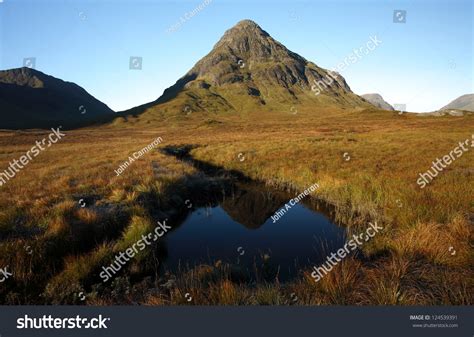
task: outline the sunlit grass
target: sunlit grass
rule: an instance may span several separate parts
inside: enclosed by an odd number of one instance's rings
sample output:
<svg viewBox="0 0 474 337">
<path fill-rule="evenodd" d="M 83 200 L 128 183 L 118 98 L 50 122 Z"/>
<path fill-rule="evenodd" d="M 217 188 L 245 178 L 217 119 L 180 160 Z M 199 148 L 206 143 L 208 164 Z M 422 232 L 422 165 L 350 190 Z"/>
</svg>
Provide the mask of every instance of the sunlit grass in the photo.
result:
<svg viewBox="0 0 474 337">
<path fill-rule="evenodd" d="M 15 273 L 16 280 L 0 290 L 0 301 L 7 303 L 42 303 L 41 293 L 46 292 L 51 302 L 77 303 L 72 294 L 81 289 L 92 294 L 88 303 L 111 303 L 135 299 L 129 296 L 114 297 L 117 291 L 98 294 L 92 288 L 97 279 L 97 269 L 151 228 L 154 220 L 152 213 L 169 211 L 173 206 L 172 197 L 183 199 L 192 183 L 187 177 L 198 174 L 194 168 L 172 157 L 153 150 L 136 161 L 118 178 L 114 172 L 134 151 L 138 151 L 159 136 L 163 138 L 162 146 L 194 144 L 191 156 L 199 160 L 241 172 L 250 177 L 278 187 L 302 191 L 314 183 L 320 184 L 315 196 L 336 206 L 336 218 L 354 231 L 362 229 L 369 220 L 382 222 L 387 228 L 362 249 L 363 257 L 345 261 L 317 284 L 305 276 L 282 288 L 277 284 L 252 284 L 235 280 L 219 267 L 175 275 L 180 288 L 163 291 L 153 283 L 146 286 L 157 291 L 140 295 L 139 302 L 155 305 L 178 303 L 189 304 L 183 294 L 193 291 L 193 304 L 286 304 L 288 294 L 296 293 L 300 304 L 472 304 L 472 222 L 474 210 L 473 150 L 465 153 L 422 190 L 416 183 L 419 173 L 428 170 L 433 160 L 446 154 L 460 142 L 471 137 L 474 129 L 474 117 L 418 117 L 386 112 L 362 112 L 298 109 L 298 113 L 261 113 L 245 117 L 228 114 L 211 117 L 216 122 L 208 123 L 194 114 L 176 120 L 151 122 L 144 117 L 136 118 L 134 124 L 117 121 L 107 127 L 69 131 L 64 139 L 42 153 L 0 189 L 0 267 L 8 264 Z M 24 154 L 44 132 L 0 132 L 0 170 L 6 169 L 9 161 Z M 130 270 L 136 276 L 153 261 L 144 258 L 143 265 L 131 263 Z M 163 169 L 154 172 L 153 163 Z M 80 198 L 87 202 L 84 208 L 79 203 Z"/>
</svg>

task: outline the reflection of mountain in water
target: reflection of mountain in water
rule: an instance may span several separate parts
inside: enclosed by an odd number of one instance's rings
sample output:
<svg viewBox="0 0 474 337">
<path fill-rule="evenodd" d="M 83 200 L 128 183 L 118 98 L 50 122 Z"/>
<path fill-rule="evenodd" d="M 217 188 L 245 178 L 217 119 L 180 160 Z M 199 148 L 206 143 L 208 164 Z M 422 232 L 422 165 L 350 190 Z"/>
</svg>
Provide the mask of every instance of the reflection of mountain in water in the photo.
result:
<svg viewBox="0 0 474 337">
<path fill-rule="evenodd" d="M 220 205 L 229 216 L 235 221 L 250 229 L 256 229 L 262 226 L 268 218 L 272 215 L 283 205 L 290 199 L 286 193 L 277 191 L 270 191 L 268 187 L 263 188 L 256 184 L 237 184 L 237 188 L 231 197 L 227 197 Z"/>
</svg>

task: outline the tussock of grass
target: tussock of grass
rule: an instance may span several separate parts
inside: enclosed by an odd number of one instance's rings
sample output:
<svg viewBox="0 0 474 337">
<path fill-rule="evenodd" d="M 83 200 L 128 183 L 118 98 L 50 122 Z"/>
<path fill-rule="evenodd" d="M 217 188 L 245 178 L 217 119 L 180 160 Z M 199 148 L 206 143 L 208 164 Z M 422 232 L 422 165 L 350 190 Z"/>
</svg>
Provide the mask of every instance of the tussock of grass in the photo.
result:
<svg viewBox="0 0 474 337">
<path fill-rule="evenodd" d="M 70 256 L 65 259 L 64 268 L 62 272 L 51 279 L 51 281 L 47 284 L 43 296 L 53 304 L 79 303 L 81 300 L 79 293 L 81 292 L 85 293 L 82 284 L 89 282 L 91 277 L 94 277 L 93 271 L 97 271 L 97 266 L 104 262 L 110 251 L 110 247 L 106 245 L 101 245 L 91 253 L 81 256 Z"/>
<path fill-rule="evenodd" d="M 395 251 L 400 255 L 415 258 L 418 256 L 422 256 L 434 264 L 457 266 L 467 266 L 472 257 L 472 250 L 469 244 L 472 240 L 470 226 L 468 220 L 459 215 L 446 224 L 424 223 L 419 222 L 408 228 L 398 230 L 398 234 L 395 239 L 391 242 Z"/>
<path fill-rule="evenodd" d="M 114 250 L 117 251 L 123 251 L 128 248 L 141 239 L 142 235 L 145 235 L 153 231 L 154 227 L 152 220 L 148 218 L 137 216 L 133 216 L 129 225 L 125 230 L 120 240 L 115 243 Z"/>
</svg>

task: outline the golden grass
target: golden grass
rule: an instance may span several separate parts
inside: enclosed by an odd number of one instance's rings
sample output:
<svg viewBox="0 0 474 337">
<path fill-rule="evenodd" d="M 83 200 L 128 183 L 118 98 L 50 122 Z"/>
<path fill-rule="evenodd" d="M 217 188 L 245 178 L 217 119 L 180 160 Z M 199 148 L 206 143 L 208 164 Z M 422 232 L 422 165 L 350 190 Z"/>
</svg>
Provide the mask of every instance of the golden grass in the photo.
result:
<svg viewBox="0 0 474 337">
<path fill-rule="evenodd" d="M 208 123 L 194 114 L 180 119 L 149 123 L 137 118 L 135 124 L 117 121 L 105 127 L 68 131 L 65 138 L 42 153 L 0 189 L 0 266 L 9 265 L 15 271 L 15 282 L 0 290 L 0 301 L 6 303 L 42 303 L 41 294 L 59 289 L 58 303 L 76 303 L 66 288 L 62 289 L 59 283 L 70 284 L 74 294 L 80 287 L 91 293 L 97 267 L 131 242 L 141 233 L 149 229 L 151 211 L 169 211 L 171 196 L 185 197 L 189 182 L 184 178 L 198 174 L 194 168 L 172 157 L 153 151 L 136 161 L 118 178 L 114 170 L 133 153 L 161 136 L 164 146 L 193 144 L 192 156 L 199 160 L 241 172 L 250 177 L 278 187 L 301 191 L 315 183 L 320 184 L 316 197 L 335 205 L 337 218 L 355 231 L 362 230 L 369 219 L 383 223 L 387 228 L 362 249 L 363 257 L 345 261 L 319 282 L 303 277 L 283 287 L 277 284 L 242 284 L 230 278 L 228 273 L 208 270 L 205 277 L 198 272 L 175 276 L 183 288 L 167 292 L 158 287 L 153 294 L 140 294 L 139 301 L 153 305 L 176 303 L 187 304 L 184 289 L 193 289 L 193 303 L 214 304 L 285 304 L 290 293 L 297 293 L 299 304 L 473 304 L 472 227 L 474 185 L 471 150 L 455 161 L 423 190 L 416 185 L 418 173 L 427 171 L 433 160 L 446 154 L 460 142 L 471 137 L 474 124 L 474 116 L 454 117 L 417 117 L 387 112 L 320 109 L 316 111 L 299 108 L 297 113 L 262 113 L 246 116 L 214 115 L 215 123 Z M 0 132 L 0 170 L 6 169 L 9 161 L 22 155 L 48 133 L 41 131 L 19 132 Z M 105 291 L 103 295 L 92 296 L 88 303 L 115 303 L 114 295 Z M 83 197 L 90 201 L 86 208 L 81 208 L 77 201 Z M 138 275 L 149 261 L 145 259 L 142 266 L 134 264 Z M 152 163 L 158 163 L 163 170 L 155 172 Z M 25 251 L 25 245 L 33 248 L 32 255 Z M 41 276 L 34 273 L 37 267 L 42 270 Z M 78 240 L 95 246 L 80 245 Z M 122 301 L 136 300 L 121 296 Z"/>
</svg>

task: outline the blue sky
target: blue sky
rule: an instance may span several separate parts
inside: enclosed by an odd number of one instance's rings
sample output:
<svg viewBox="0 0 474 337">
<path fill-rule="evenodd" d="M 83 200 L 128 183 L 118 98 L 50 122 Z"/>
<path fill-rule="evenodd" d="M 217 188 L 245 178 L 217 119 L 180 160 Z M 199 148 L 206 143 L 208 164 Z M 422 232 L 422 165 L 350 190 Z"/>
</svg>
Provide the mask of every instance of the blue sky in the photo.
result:
<svg viewBox="0 0 474 337">
<path fill-rule="evenodd" d="M 473 41 L 473 6 L 471 0 L 351 1 L 238 0 L 213 0 L 198 13 L 172 32 L 167 32 L 180 18 L 202 4 L 204 0 L 165 1 L 161 0 L 111 0 L 103 1 L 0 0 L 0 69 L 21 67 L 25 57 L 36 57 L 36 69 L 59 78 L 76 83 L 115 110 L 122 110 L 154 100 L 183 75 L 201 58 L 207 54 L 225 31 L 242 19 L 252 19 L 271 35 L 290 49 L 324 68 L 333 69 L 356 48 L 364 45 L 373 35 L 383 42 L 375 49 L 340 72 L 356 94 L 379 92 L 390 104 L 407 104 L 407 111 L 432 111 L 463 94 L 474 92 Z M 138 56 L 143 58 L 142 70 L 129 70 L 130 56 Z M 406 10 L 406 23 L 393 23 L 393 10 Z"/>
</svg>

